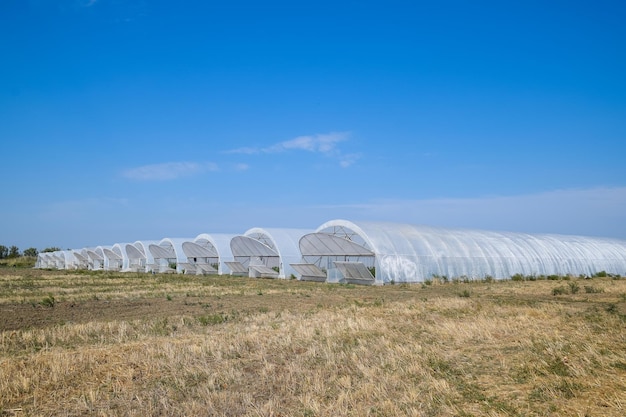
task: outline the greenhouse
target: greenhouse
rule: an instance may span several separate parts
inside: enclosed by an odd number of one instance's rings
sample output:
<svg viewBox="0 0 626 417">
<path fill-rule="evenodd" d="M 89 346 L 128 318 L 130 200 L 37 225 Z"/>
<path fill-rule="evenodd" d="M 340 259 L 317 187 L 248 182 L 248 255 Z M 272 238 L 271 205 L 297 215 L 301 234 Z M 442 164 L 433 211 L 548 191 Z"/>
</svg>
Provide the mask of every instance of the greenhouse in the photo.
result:
<svg viewBox="0 0 626 417">
<path fill-rule="evenodd" d="M 294 229 L 273 229 L 251 228 L 242 235 L 234 236 L 231 240 L 230 246 L 234 260 L 226 263 L 233 274 L 255 277 L 288 278 L 294 276 L 298 273 L 290 264 L 299 262 L 301 257 L 298 243 L 300 238 L 312 230 Z"/>
<path fill-rule="evenodd" d="M 73 255 L 76 260 L 77 264 L 76 262 L 77 269 L 88 269 L 89 267 L 89 260 L 87 256 L 78 251 L 73 251 Z"/>
<path fill-rule="evenodd" d="M 339 219 L 326 222 L 315 230 L 268 228 L 251 228 L 242 235 L 201 233 L 194 238 L 165 238 L 159 241 L 140 241 L 88 248 L 42 253 L 37 256 L 36 268 L 57 269 L 75 269 L 198 274 L 227 274 L 254 277 L 289 278 L 322 282 L 339 282 L 380 285 L 391 283 L 425 282 L 434 279 L 506 279 L 518 274 L 525 276 L 579 275 L 590 276 L 604 270 L 608 274 L 626 275 L 626 240 L 563 235 L 533 234 L 445 228 L 381 222 L 354 222 Z"/>
<path fill-rule="evenodd" d="M 160 273 L 184 273 L 184 265 L 187 260 L 182 247 L 183 243 L 190 240 L 183 238 L 164 238 L 157 244 L 149 244 L 148 248 L 155 262 L 147 265 L 147 270 Z"/>
<path fill-rule="evenodd" d="M 230 273 L 227 263 L 234 260 L 231 250 L 230 243 L 234 235 L 226 234 L 208 234 L 204 233 L 199 235 L 192 241 L 187 241 L 182 243 L 182 248 L 186 258 L 186 262 L 184 263 L 185 273 L 206 274 L 216 274 L 220 275 Z"/>
<path fill-rule="evenodd" d="M 352 222 L 344 220 L 332 220 L 321 225 L 315 232 L 304 235 L 299 242 L 302 261 L 293 265 L 305 279 L 322 281 L 325 275 L 327 282 L 346 282 L 383 285 L 388 283 L 421 282 L 430 280 L 434 277 L 480 279 L 491 277 L 495 279 L 509 278 L 516 274 L 529 275 L 591 275 L 601 271 L 617 274 L 626 274 L 626 241 L 614 239 L 559 235 L 534 235 L 519 233 L 440 228 L 402 224 L 369 222 Z"/>
<path fill-rule="evenodd" d="M 128 261 L 127 269 L 123 272 L 147 272 L 147 265 L 154 265 L 154 259 L 148 248 L 149 244 L 159 244 L 155 241 L 137 241 L 132 244 L 125 244 L 125 250 Z"/>
<path fill-rule="evenodd" d="M 97 248 L 89 249 L 85 249 L 86 255 L 89 260 L 90 270 L 100 270 L 104 269 L 104 255 L 101 246 Z"/>
<path fill-rule="evenodd" d="M 75 258 L 73 252 L 69 251 L 56 251 L 52 252 L 47 252 L 38 254 L 35 266 L 36 268 L 47 269 L 75 269 Z"/>
<path fill-rule="evenodd" d="M 103 248 L 105 268 L 104 269 L 108 271 L 118 271 L 122 270 L 123 259 L 122 255 L 118 253 L 112 248 Z"/>
</svg>

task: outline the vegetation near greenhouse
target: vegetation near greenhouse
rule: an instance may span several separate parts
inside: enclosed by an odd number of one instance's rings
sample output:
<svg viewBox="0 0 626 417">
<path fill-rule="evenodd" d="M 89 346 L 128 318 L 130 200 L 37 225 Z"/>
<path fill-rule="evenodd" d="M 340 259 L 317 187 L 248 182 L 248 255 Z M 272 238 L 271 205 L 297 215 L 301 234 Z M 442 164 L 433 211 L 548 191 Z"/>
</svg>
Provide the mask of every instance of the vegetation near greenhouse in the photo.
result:
<svg viewBox="0 0 626 417">
<path fill-rule="evenodd" d="M 471 416 L 626 416 L 626 279 L 617 276 L 567 277 L 497 281 L 490 277 L 479 281 L 436 277 L 423 284 L 399 284 L 376 287 L 220 276 L 160 275 L 81 271 L 41 271 L 17 268 L 0 268 L 0 416 L 43 415 L 67 415 L 372 416 Z"/>
</svg>

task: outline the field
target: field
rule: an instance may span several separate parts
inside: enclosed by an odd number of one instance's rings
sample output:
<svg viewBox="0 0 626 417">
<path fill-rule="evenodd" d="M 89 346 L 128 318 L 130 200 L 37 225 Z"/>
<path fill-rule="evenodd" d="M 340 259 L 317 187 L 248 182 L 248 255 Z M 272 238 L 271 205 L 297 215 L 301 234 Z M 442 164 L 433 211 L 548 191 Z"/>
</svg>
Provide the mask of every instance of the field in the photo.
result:
<svg viewBox="0 0 626 417">
<path fill-rule="evenodd" d="M 135 416 L 626 416 L 626 279 L 607 278 L 522 281 L 454 282 L 374 287 L 232 277 L 41 271 L 18 268 L 0 268 L 0 416 L 76 416 L 80 415 Z"/>
</svg>

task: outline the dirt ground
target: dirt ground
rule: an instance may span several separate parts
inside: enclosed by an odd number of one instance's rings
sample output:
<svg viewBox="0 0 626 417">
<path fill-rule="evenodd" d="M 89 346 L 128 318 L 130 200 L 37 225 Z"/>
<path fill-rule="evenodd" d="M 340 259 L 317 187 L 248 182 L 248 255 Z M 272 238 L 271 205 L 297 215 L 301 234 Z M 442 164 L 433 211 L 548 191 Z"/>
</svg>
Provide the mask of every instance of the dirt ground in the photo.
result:
<svg viewBox="0 0 626 417">
<path fill-rule="evenodd" d="M 326 284 L 282 281 L 280 291 L 266 291 L 260 296 L 253 287 L 248 287 L 246 294 L 222 294 L 218 296 L 191 297 L 179 294 L 170 297 L 156 296 L 129 298 L 67 300 L 57 300 L 52 307 L 39 302 L 0 303 L 0 331 L 22 330 L 74 323 L 138 320 L 148 318 L 162 318 L 185 315 L 194 317 L 211 314 L 247 314 L 263 311 L 278 311 L 287 310 L 304 312 L 354 303 L 369 304 L 383 301 L 388 302 L 421 300 L 425 297 L 457 297 L 463 286 L 447 285 L 433 285 L 426 288 L 419 285 L 403 285 L 374 287 L 362 286 L 336 287 L 330 292 Z M 545 288 L 534 294 L 517 293 L 513 296 L 500 291 L 494 291 L 498 286 L 492 288 L 487 285 L 482 285 L 487 291 L 480 296 L 516 303 L 559 302 L 558 298 L 551 295 L 551 288 L 563 284 L 545 281 L 524 284 L 529 287 Z M 603 299 L 608 294 L 580 294 L 589 306 L 598 303 L 597 308 L 604 308 Z M 271 280 L 250 280 L 251 285 L 262 287 L 272 284 Z M 616 307 L 622 314 L 626 313 L 626 303 L 618 303 Z M 11 274 L 10 270 L 0 267 L 0 275 Z M 479 290 L 475 284 L 472 290 Z M 46 271 L 36 272 L 45 275 Z M 503 292 L 507 286 L 502 286 Z"/>
<path fill-rule="evenodd" d="M 156 318 L 183 315 L 196 316 L 224 312 L 237 311 L 244 314 L 248 311 L 271 310 L 279 303 L 282 309 L 296 307 L 305 310 L 310 303 L 310 308 L 315 308 L 317 300 L 308 302 L 305 298 L 294 299 L 292 303 L 287 303 L 283 294 L 259 296 L 222 296 L 218 299 L 196 298 L 173 299 L 169 301 L 163 298 L 128 300 L 92 300 L 77 302 L 56 302 L 53 308 L 40 305 L 18 304 L 0 305 L 0 331 L 52 326 L 57 324 L 74 323 L 84 323 L 94 321 L 131 320 L 149 317 Z"/>
<path fill-rule="evenodd" d="M 395 287 L 377 287 L 375 292 L 372 287 L 358 286 L 330 291 L 324 290 L 326 284 L 312 283 L 293 283 L 300 290 L 302 284 L 314 286 L 314 290 L 306 289 L 310 294 L 277 292 L 266 292 L 259 296 L 256 292 L 244 295 L 239 294 L 199 297 L 192 297 L 181 295 L 175 295 L 169 298 L 161 297 L 144 297 L 133 299 L 91 299 L 76 301 L 56 301 L 53 307 L 46 306 L 39 302 L 0 303 L 0 331 L 40 328 L 72 323 L 85 323 L 95 321 L 124 321 L 148 318 L 161 318 L 184 315 L 193 316 L 236 312 L 242 314 L 264 311 L 294 310 L 303 311 L 331 307 L 353 302 L 370 303 L 382 298 L 386 301 L 410 300 L 419 296 L 418 287 L 405 288 Z"/>
</svg>

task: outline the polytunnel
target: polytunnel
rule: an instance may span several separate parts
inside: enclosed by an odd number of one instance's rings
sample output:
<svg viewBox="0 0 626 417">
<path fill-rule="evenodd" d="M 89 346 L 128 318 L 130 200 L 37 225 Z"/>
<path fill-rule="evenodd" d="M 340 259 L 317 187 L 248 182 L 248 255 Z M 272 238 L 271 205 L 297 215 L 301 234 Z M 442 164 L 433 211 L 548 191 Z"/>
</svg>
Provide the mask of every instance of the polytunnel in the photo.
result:
<svg viewBox="0 0 626 417">
<path fill-rule="evenodd" d="M 122 256 L 113 250 L 113 246 L 97 246 L 94 252 L 102 257 L 102 269 L 109 271 L 120 271 L 122 266 Z"/>
<path fill-rule="evenodd" d="M 109 247 L 103 247 L 104 259 L 104 265 L 105 265 L 104 269 L 108 271 L 121 271 L 123 263 L 123 258 L 121 254 L 114 250 L 114 246 Z"/>
<path fill-rule="evenodd" d="M 37 259 L 35 264 L 35 268 L 44 269 L 48 269 L 53 268 L 52 254 L 48 252 L 38 253 Z"/>
<path fill-rule="evenodd" d="M 75 259 L 76 259 L 76 267 L 79 269 L 88 269 L 89 267 L 89 261 L 88 257 L 78 250 L 73 250 L 73 254 Z"/>
<path fill-rule="evenodd" d="M 62 251 L 55 251 L 51 253 L 51 267 L 55 269 L 65 269 L 65 258 Z"/>
<path fill-rule="evenodd" d="M 118 270 L 123 271 L 127 271 L 129 267 L 129 259 L 126 251 L 126 247 L 127 243 L 117 243 L 112 246 L 111 251 L 117 255 L 118 259 Z"/>
<path fill-rule="evenodd" d="M 125 245 L 125 250 L 128 261 L 126 272 L 149 272 L 148 265 L 154 265 L 154 259 L 148 248 L 150 244 L 158 244 L 158 241 L 137 241 L 132 244 L 129 243 Z"/>
<path fill-rule="evenodd" d="M 230 245 L 231 239 L 235 236 L 230 234 L 208 234 L 204 233 L 199 235 L 191 241 L 182 242 L 182 248 L 187 260 L 183 265 L 185 269 L 185 273 L 206 274 L 220 274 L 229 273 L 230 269 L 226 263 L 234 260 Z"/>
<path fill-rule="evenodd" d="M 37 259 L 35 267 L 43 269 L 66 269 L 66 254 L 62 251 L 55 251 L 53 252 L 49 252 L 39 253 Z"/>
<path fill-rule="evenodd" d="M 148 270 L 161 273 L 183 273 L 187 259 L 182 248 L 182 244 L 192 239 L 184 238 L 164 238 L 157 244 L 149 244 L 148 248 L 154 260 L 153 264 L 148 266 Z"/>
<path fill-rule="evenodd" d="M 104 269 L 104 255 L 101 247 L 96 248 L 89 248 L 85 249 L 85 253 L 89 261 L 89 265 L 91 270 L 100 270 Z"/>
<path fill-rule="evenodd" d="M 238 235 L 232 238 L 230 245 L 234 260 L 226 263 L 230 269 L 232 274 L 246 275 L 252 277 L 288 278 L 299 273 L 290 265 L 299 261 L 301 256 L 298 244 L 301 237 L 312 231 L 305 229 L 275 229 L 251 228 L 242 235 Z"/>
<path fill-rule="evenodd" d="M 435 277 L 482 279 L 489 276 L 495 279 L 506 279 L 516 274 L 531 275 L 592 275 L 601 271 L 618 274 L 626 274 L 626 241 L 614 239 L 561 235 L 533 235 L 520 233 L 457 229 L 450 229 L 402 224 L 370 222 L 352 222 L 344 220 L 332 220 L 321 225 L 315 232 L 303 236 L 299 243 L 302 259 L 302 263 L 293 265 L 312 279 L 322 280 L 325 275 L 328 282 L 352 282 L 378 284 L 427 281 Z"/>
</svg>

